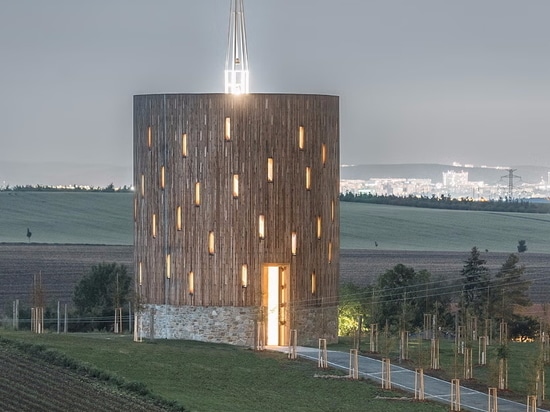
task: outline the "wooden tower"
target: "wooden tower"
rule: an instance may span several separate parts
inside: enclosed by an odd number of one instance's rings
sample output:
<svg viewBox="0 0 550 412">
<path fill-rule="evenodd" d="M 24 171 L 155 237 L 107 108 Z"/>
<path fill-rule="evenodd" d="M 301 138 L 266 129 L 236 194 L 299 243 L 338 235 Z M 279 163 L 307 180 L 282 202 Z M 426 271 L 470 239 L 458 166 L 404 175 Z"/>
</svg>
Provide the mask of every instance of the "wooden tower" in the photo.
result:
<svg viewBox="0 0 550 412">
<path fill-rule="evenodd" d="M 337 340 L 337 316 L 339 268 L 339 100 L 337 96 L 284 94 L 248 94 L 248 61 L 242 0 L 232 0 L 229 42 L 225 70 L 226 94 L 163 94 L 134 96 L 134 152 L 136 292 L 140 303 L 139 322 L 144 336 L 203 340 L 253 346 L 259 342 L 271 345 L 287 345 L 291 330 L 296 330 L 299 344 L 316 343 L 320 337 L 330 342 Z"/>
</svg>

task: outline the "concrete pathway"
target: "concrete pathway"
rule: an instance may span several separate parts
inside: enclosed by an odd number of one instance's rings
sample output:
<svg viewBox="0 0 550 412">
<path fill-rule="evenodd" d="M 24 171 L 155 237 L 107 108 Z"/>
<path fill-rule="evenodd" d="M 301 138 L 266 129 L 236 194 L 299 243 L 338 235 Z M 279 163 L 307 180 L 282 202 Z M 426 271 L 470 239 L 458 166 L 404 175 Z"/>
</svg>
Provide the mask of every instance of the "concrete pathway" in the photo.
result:
<svg viewBox="0 0 550 412">
<path fill-rule="evenodd" d="M 450 405 L 451 383 L 440 379 L 424 375 L 424 388 L 425 399 L 443 403 Z M 461 386 L 460 391 L 461 410 L 476 411 L 488 411 L 488 394 L 477 391 Z M 393 388 L 415 393 L 415 371 L 391 364 L 391 383 Z M 358 355 L 358 376 L 382 383 L 382 364 L 380 360 Z M 350 357 L 349 353 L 329 350 L 326 355 L 329 366 L 344 370 L 349 370 Z M 498 412 L 525 412 L 527 408 L 526 403 L 521 403 L 498 397 Z M 297 356 L 317 362 L 319 354 L 318 348 L 297 347 Z M 288 347 L 269 346 L 265 349 L 288 353 Z M 549 412 L 544 409 L 538 408 L 537 412 Z"/>
</svg>

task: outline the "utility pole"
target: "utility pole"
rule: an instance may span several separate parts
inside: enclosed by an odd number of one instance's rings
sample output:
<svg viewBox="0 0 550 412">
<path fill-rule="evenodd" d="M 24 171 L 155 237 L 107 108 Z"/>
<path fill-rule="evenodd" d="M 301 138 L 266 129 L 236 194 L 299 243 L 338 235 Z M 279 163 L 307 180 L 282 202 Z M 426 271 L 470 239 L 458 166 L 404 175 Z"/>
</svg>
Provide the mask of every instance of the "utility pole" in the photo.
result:
<svg viewBox="0 0 550 412">
<path fill-rule="evenodd" d="M 521 179 L 521 177 L 519 176 L 514 175 L 514 172 L 518 169 L 507 169 L 508 173 L 508 175 L 502 176 L 501 179 L 507 177 L 508 179 L 508 193 L 507 197 L 508 201 L 512 201 L 513 199 L 514 178 L 518 178 Z"/>
</svg>

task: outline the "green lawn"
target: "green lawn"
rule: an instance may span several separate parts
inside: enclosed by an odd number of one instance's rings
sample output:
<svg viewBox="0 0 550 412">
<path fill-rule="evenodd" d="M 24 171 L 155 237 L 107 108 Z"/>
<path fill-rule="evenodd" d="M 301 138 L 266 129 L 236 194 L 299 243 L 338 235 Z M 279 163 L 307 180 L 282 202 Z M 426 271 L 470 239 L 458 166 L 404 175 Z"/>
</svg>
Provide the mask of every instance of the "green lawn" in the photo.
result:
<svg viewBox="0 0 550 412">
<path fill-rule="evenodd" d="M 169 400 L 175 400 L 190 411 L 312 411 L 350 411 L 365 410 L 380 412 L 388 410 L 388 400 L 374 399 L 378 396 L 401 397 L 402 393 L 383 391 L 376 385 L 363 381 L 353 381 L 345 379 L 318 379 L 313 376 L 317 373 L 343 373 L 338 371 L 320 372 L 314 362 L 302 360 L 290 361 L 282 353 L 258 352 L 234 346 L 187 341 L 159 340 L 152 342 L 134 343 L 131 338 L 106 334 L 34 335 L 27 332 L 1 332 L 0 337 L 42 344 L 131 381 L 142 382 L 155 393 Z M 411 401 L 391 401 L 391 411 L 447 411 L 447 406 L 431 403 L 418 403 Z"/>
</svg>

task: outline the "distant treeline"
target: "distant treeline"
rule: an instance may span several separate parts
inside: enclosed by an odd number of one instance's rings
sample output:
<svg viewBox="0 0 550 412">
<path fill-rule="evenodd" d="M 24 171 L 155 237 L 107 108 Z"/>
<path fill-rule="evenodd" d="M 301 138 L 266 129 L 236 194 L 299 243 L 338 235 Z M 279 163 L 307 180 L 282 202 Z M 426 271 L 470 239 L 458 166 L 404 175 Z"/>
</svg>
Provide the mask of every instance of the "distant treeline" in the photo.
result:
<svg viewBox="0 0 550 412">
<path fill-rule="evenodd" d="M 526 200 L 509 200 L 505 199 L 482 201 L 461 198 L 461 199 L 452 198 L 444 195 L 438 197 L 434 195 L 432 197 L 422 196 L 418 197 L 412 195 L 405 197 L 390 195 L 356 194 L 349 192 L 340 195 L 340 201 L 355 202 L 401 206 L 441 209 L 478 211 L 514 212 L 529 213 L 550 213 L 550 203 L 540 203 L 530 202 Z"/>
<path fill-rule="evenodd" d="M 27 192 L 31 191 L 35 192 L 39 191 L 44 192 L 100 192 L 127 193 L 132 191 L 132 188 L 125 185 L 122 187 L 115 187 L 112 183 L 105 187 L 81 186 L 80 185 L 66 186 L 33 185 L 21 185 L 0 187 L 0 191 L 8 191 Z"/>
</svg>

